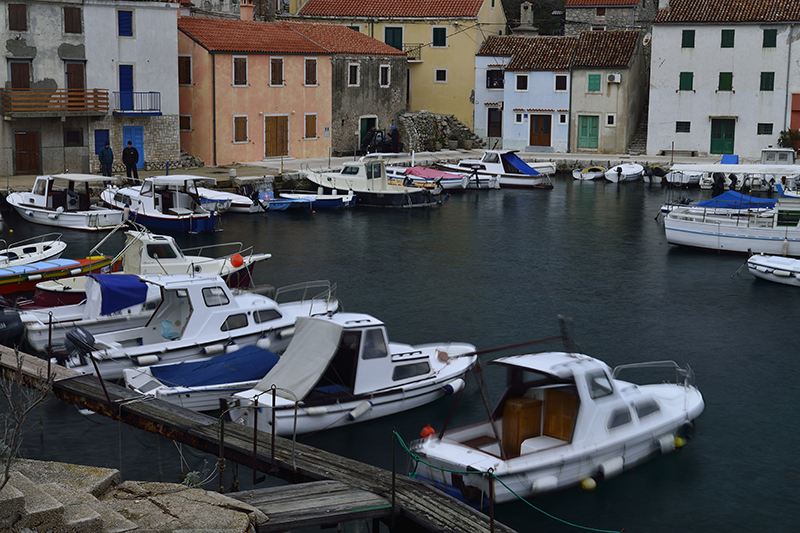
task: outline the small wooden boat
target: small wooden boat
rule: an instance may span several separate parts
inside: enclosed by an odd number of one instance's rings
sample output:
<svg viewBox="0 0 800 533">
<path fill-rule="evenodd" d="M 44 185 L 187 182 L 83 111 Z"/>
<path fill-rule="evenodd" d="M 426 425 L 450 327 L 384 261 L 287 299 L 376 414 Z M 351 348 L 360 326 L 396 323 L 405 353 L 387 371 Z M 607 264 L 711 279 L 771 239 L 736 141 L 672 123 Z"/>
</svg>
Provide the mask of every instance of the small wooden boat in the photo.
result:
<svg viewBox="0 0 800 533">
<path fill-rule="evenodd" d="M 747 263 L 747 267 L 751 274 L 758 278 L 776 283 L 800 287 L 800 260 L 788 257 L 774 255 L 756 254 L 748 258 Z"/>
<path fill-rule="evenodd" d="M 29 293 L 35 289 L 36 284 L 44 280 L 58 279 L 96 273 L 107 272 L 118 269 L 119 265 L 111 256 L 92 256 L 81 259 L 69 259 L 59 258 L 19 265 L 0 268 L 0 294 L 7 295 L 22 293 Z"/>
<path fill-rule="evenodd" d="M 277 364 L 252 389 L 234 394 L 230 402 L 231 418 L 253 427 L 257 423 L 259 429 L 281 435 L 299 434 L 352 424 L 394 414 L 426 404 L 446 394 L 461 390 L 465 373 L 476 363 L 475 346 L 464 343 L 447 343 L 412 345 L 389 342 L 384 324 L 372 316 L 358 313 L 339 313 L 327 316 L 298 318 L 293 339 Z"/>
<path fill-rule="evenodd" d="M 39 176 L 35 179 L 31 192 L 14 192 L 9 194 L 6 199 L 22 218 L 33 223 L 57 227 L 90 231 L 109 230 L 119 226 L 126 218 L 125 214 L 112 208 L 98 206 L 93 204 L 92 199 L 91 186 L 101 184 L 109 179 L 108 177 L 84 174 L 55 174 Z"/>
<path fill-rule="evenodd" d="M 619 183 L 636 181 L 641 180 L 644 172 L 644 168 L 642 165 L 635 163 L 624 163 L 613 166 L 605 172 L 605 178 L 612 183 Z"/>
<path fill-rule="evenodd" d="M 607 167 L 597 166 L 591 166 L 573 170 L 572 174 L 574 179 L 579 180 L 588 180 L 603 179 L 607 170 Z"/>
<path fill-rule="evenodd" d="M 280 196 L 276 198 L 273 191 L 268 191 L 263 191 L 258 193 L 258 201 L 265 206 L 268 211 L 287 211 L 300 210 L 311 211 L 313 207 L 314 197 L 298 195 L 284 197 Z"/>
<path fill-rule="evenodd" d="M 0 247 L 0 268 L 3 268 L 27 264 L 40 261 L 45 261 L 59 258 L 66 249 L 67 244 L 61 240 L 62 235 L 58 233 L 51 233 L 9 244 L 4 239 L 0 239 L 0 243 L 5 246 Z"/>
</svg>

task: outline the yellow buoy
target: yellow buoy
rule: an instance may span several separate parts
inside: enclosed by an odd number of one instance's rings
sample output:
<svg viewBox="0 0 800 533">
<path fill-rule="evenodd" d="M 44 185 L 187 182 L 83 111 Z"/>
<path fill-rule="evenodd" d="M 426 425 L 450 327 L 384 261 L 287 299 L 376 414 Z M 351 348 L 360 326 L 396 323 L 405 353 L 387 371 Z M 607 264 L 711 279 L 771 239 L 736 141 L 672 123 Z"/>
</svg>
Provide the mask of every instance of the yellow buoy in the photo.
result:
<svg viewBox="0 0 800 533">
<path fill-rule="evenodd" d="M 679 437 L 675 437 L 675 448 L 679 448 L 683 447 L 686 443 L 686 440 L 683 438 Z"/>
<path fill-rule="evenodd" d="M 595 489 L 597 485 L 596 481 L 592 478 L 587 478 L 581 481 L 581 486 L 584 490 L 589 491 L 593 490 Z"/>
</svg>

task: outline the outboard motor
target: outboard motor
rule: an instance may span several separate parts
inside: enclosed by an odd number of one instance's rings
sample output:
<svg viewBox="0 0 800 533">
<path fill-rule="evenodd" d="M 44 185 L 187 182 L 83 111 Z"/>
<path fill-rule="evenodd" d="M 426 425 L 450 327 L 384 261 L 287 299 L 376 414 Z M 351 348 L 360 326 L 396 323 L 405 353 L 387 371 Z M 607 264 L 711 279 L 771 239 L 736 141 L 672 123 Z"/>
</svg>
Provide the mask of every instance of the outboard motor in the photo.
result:
<svg viewBox="0 0 800 533">
<path fill-rule="evenodd" d="M 85 328 L 77 327 L 69 331 L 66 335 L 65 345 L 67 353 L 63 360 L 65 361 L 71 358 L 77 358 L 81 365 L 86 365 L 87 357 L 94 349 L 95 339 Z M 55 355 L 60 364 L 64 364 L 60 355 Z"/>
<path fill-rule="evenodd" d="M 24 326 L 18 312 L 12 309 L 2 308 L 0 314 L 0 344 L 12 348 L 20 345 L 24 331 Z"/>
</svg>

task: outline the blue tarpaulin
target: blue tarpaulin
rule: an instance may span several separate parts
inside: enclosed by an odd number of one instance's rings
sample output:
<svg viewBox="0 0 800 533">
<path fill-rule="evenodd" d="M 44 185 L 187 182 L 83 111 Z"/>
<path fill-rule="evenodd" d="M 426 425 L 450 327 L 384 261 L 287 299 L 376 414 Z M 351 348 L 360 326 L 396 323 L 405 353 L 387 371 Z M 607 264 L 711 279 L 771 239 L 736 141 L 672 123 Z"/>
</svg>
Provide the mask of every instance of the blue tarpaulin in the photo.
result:
<svg viewBox="0 0 800 533">
<path fill-rule="evenodd" d="M 722 208 L 733 209 L 747 209 L 770 208 L 774 207 L 776 203 L 775 199 L 755 197 L 742 194 L 735 191 L 729 190 L 720 195 L 709 200 L 698 202 L 696 205 L 700 207 Z"/>
<path fill-rule="evenodd" d="M 524 174 L 531 175 L 539 175 L 540 173 L 531 167 L 521 159 L 513 153 L 508 153 L 500 155 L 504 159 L 520 172 Z"/>
<path fill-rule="evenodd" d="M 139 277 L 135 275 L 117 274 L 89 274 L 89 276 L 100 284 L 102 297 L 101 310 L 101 315 L 107 315 L 125 308 L 146 302 L 148 290 L 147 284 L 141 281 Z"/>
<path fill-rule="evenodd" d="M 235 351 L 217 356 L 207 360 L 178 363 L 151 367 L 151 372 L 153 376 L 167 386 L 198 387 L 204 386 L 258 380 L 264 377 L 281 357 L 268 350 L 252 345 L 247 345 Z"/>
</svg>

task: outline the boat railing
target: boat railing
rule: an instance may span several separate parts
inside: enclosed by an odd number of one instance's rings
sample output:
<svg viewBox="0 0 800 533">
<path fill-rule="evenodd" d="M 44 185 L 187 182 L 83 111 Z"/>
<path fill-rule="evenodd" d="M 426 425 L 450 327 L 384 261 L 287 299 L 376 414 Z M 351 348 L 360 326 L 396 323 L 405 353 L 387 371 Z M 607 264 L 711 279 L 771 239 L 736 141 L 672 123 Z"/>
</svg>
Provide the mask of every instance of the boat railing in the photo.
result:
<svg viewBox="0 0 800 533">
<path fill-rule="evenodd" d="M 698 222 L 717 222 L 729 220 L 736 225 L 745 225 L 751 227 L 773 227 L 773 222 L 774 208 L 764 208 L 744 209 L 709 207 L 692 207 L 676 206 L 669 211 L 668 216 L 673 219 Z"/>
<path fill-rule="evenodd" d="M 33 237 L 13 243 L 14 247 L 22 246 L 49 241 L 60 241 L 63 235 L 60 233 L 49 233 Z M 0 250 L 4 250 L 7 252 L 11 246 L 8 243 L 5 239 L 0 239 Z"/>
<path fill-rule="evenodd" d="M 312 301 L 312 310 L 314 302 L 320 301 L 329 304 L 336 301 L 336 294 L 337 288 L 336 283 L 332 284 L 327 280 L 315 280 L 290 285 L 278 288 L 275 292 L 275 301 L 279 303 L 298 302 L 304 303 L 308 301 Z"/>
<path fill-rule="evenodd" d="M 694 384 L 695 376 L 691 368 L 687 363 L 686 368 L 682 368 L 675 362 L 671 360 L 656 361 L 643 362 L 619 365 L 614 368 L 612 374 L 612 378 L 617 379 L 622 370 L 628 370 L 637 369 L 666 368 L 673 369 L 675 373 L 674 379 L 674 383 L 678 384 L 682 384 L 686 386 L 691 386 Z"/>
</svg>

